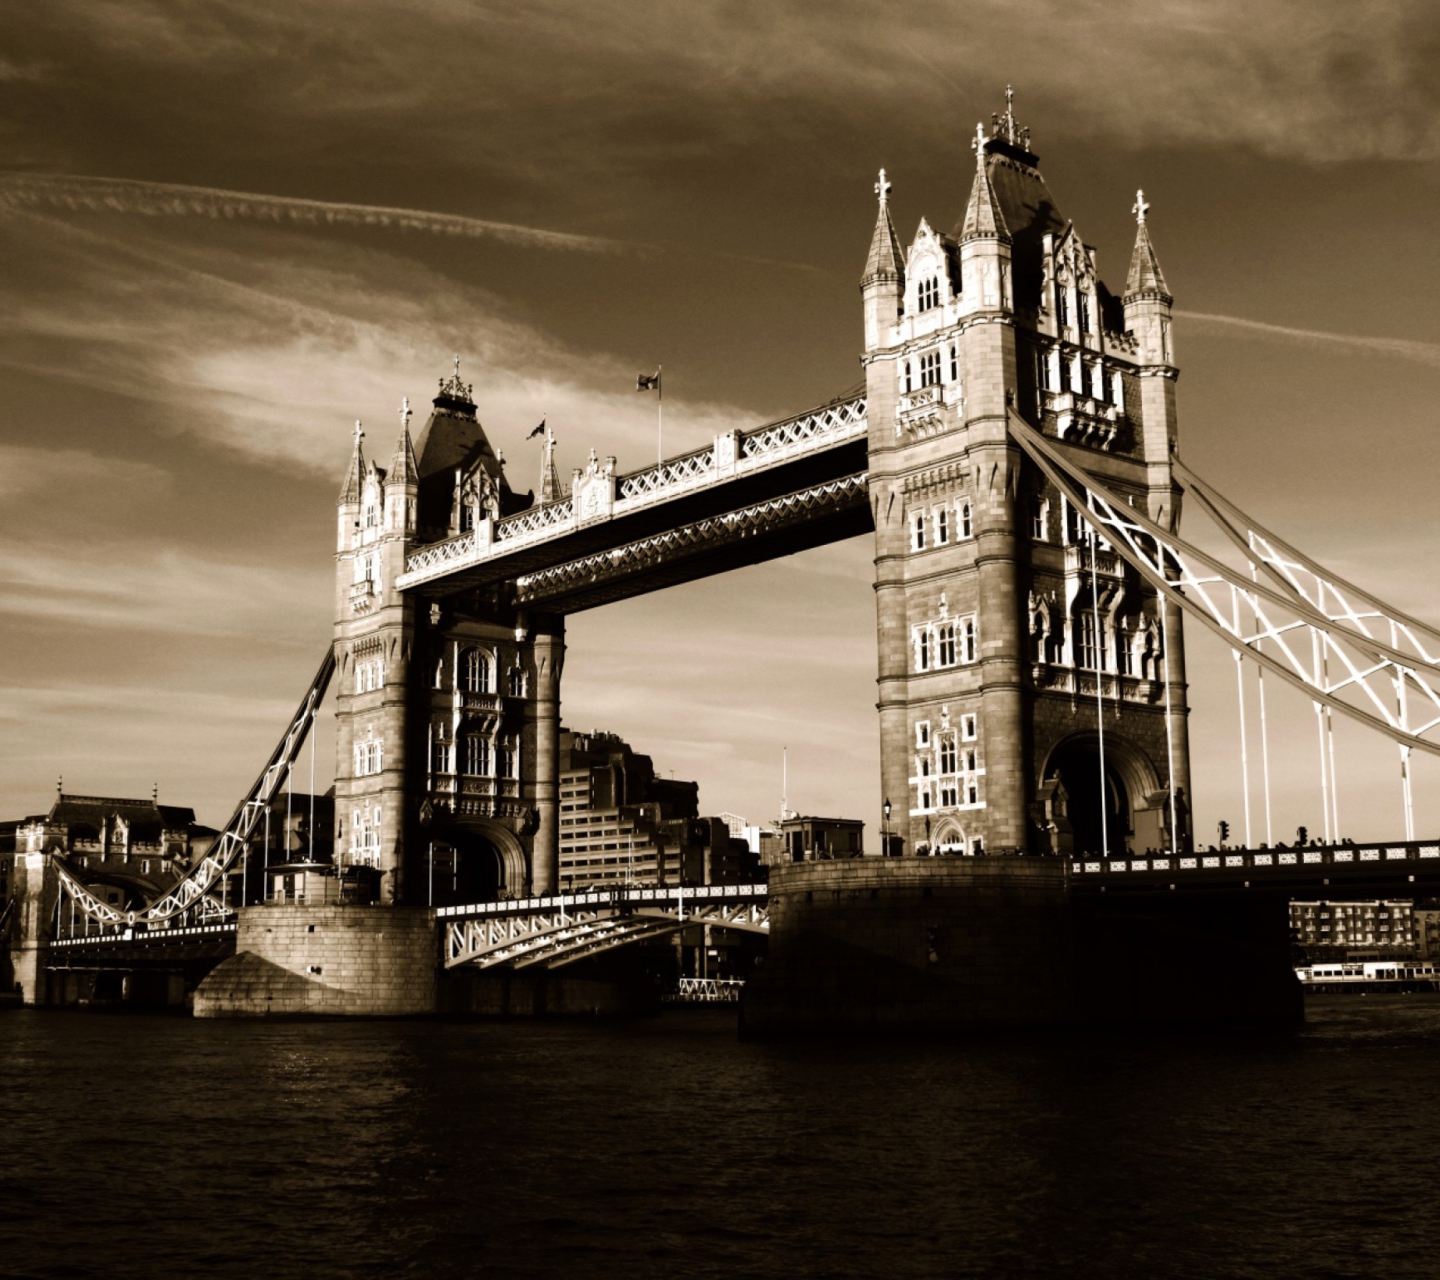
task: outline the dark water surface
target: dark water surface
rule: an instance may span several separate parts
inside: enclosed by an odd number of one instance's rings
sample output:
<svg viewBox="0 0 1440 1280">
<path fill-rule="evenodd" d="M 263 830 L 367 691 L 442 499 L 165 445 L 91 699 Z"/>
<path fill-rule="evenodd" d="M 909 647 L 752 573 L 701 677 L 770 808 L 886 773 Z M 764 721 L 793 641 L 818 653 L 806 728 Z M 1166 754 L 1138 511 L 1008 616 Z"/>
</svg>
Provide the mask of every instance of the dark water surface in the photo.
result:
<svg viewBox="0 0 1440 1280">
<path fill-rule="evenodd" d="M 1310 1026 L 1293 1036 L 1070 1036 L 982 1042 L 759 1045 L 738 1042 L 726 1016 L 703 1011 L 623 1024 L 251 1023 L 21 1011 L 0 1011 L 0 1274 L 30 1277 L 656 1276 L 1437 1277 L 1440 1265 L 1440 998 L 1371 997 L 1313 1003 Z"/>
</svg>

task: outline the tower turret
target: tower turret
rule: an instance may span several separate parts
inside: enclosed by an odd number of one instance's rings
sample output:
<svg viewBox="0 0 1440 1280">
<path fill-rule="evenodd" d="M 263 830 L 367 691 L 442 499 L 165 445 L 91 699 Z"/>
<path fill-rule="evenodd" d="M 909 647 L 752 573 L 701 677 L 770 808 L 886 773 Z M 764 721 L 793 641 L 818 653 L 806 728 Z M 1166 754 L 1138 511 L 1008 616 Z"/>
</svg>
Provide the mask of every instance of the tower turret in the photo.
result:
<svg viewBox="0 0 1440 1280">
<path fill-rule="evenodd" d="M 1166 462 L 1175 438 L 1174 382 L 1177 375 L 1171 336 L 1173 298 L 1169 291 L 1148 231 L 1147 214 L 1150 207 L 1141 189 L 1132 208 L 1137 220 L 1137 232 L 1123 302 L 1125 325 L 1136 341 L 1136 362 L 1140 369 L 1140 391 L 1145 457 L 1152 463 Z"/>
<path fill-rule="evenodd" d="M 402 426 L 389 474 L 385 483 L 386 525 L 388 530 L 402 535 L 407 543 L 416 532 L 418 492 L 418 467 L 408 425 L 412 415 L 408 397 L 404 397 L 400 413 Z"/>
<path fill-rule="evenodd" d="M 865 341 L 867 351 L 876 349 L 886 337 L 890 326 L 894 325 L 900 312 L 905 283 L 904 261 L 888 206 L 888 194 L 892 188 L 882 167 L 874 188 L 878 198 L 877 219 L 861 285 L 864 303 Z"/>
<path fill-rule="evenodd" d="M 358 419 L 355 424 L 353 450 L 345 472 L 337 502 L 338 514 L 337 551 L 345 550 L 357 525 L 365 463 L 362 450 L 363 428 Z"/>
<path fill-rule="evenodd" d="M 977 124 L 973 148 L 976 154 L 976 170 L 965 212 L 955 232 L 960 244 L 961 273 L 967 310 L 1009 309 L 1012 297 L 1010 278 L 1012 237 L 989 175 L 987 162 L 990 146 L 983 124 Z"/>
</svg>

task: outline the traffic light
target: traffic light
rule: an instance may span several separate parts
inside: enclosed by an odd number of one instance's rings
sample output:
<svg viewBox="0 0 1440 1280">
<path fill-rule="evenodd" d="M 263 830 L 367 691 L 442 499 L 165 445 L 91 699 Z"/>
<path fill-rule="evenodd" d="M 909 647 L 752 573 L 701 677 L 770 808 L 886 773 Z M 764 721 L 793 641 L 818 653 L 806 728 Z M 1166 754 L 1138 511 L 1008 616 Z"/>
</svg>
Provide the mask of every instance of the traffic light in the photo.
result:
<svg viewBox="0 0 1440 1280">
<path fill-rule="evenodd" d="M 1230 830 L 1228 821 L 1224 820 L 1220 820 L 1218 824 L 1220 843 L 1223 845 L 1228 839 Z"/>
</svg>

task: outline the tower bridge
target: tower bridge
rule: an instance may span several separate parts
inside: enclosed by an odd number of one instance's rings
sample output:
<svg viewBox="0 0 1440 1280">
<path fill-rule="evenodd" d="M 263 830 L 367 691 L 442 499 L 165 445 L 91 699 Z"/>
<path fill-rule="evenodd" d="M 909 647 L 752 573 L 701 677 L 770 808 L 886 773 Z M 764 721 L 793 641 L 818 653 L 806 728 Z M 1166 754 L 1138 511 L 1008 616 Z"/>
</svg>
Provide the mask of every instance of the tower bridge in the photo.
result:
<svg viewBox="0 0 1440 1280">
<path fill-rule="evenodd" d="M 287 1009 L 418 1012 L 440 970 L 560 969 L 697 922 L 772 934 L 772 953 L 746 1001 L 757 1029 L 821 1021 L 1039 1021 L 1170 1016 L 1176 991 L 1188 1017 L 1290 1017 L 1297 999 L 1282 903 L 1337 883 L 1432 885 L 1437 846 L 1416 842 L 1408 787 L 1411 752 L 1440 750 L 1440 634 L 1331 573 L 1245 514 L 1180 460 L 1171 297 L 1138 194 L 1135 243 L 1122 290 L 1105 286 L 1096 256 L 1050 194 L 1028 134 L 1008 108 L 989 131 L 978 127 L 961 212 L 946 232 L 922 218 L 907 249 L 896 234 L 884 171 L 860 287 L 865 381 L 826 404 L 626 474 L 597 452 L 562 485 L 548 433 L 538 490 L 515 492 L 457 363 L 415 436 L 407 400 L 385 466 L 367 453 L 359 426 L 337 504 L 335 627 L 324 661 L 279 747 L 210 855 L 164 896 L 136 911 L 102 903 L 64 860 L 26 850 L 30 933 L 39 938 L 55 901 L 55 956 L 92 956 L 239 922 L 237 954 L 206 981 L 208 1009 L 225 1013 L 227 971 Z M 557 893 L 560 705 L 568 614 L 866 533 L 874 538 L 881 785 L 897 809 L 885 856 L 774 867 L 768 886 L 635 890 L 609 897 Z M 1184 617 L 1218 634 L 1243 663 L 1301 690 L 1316 707 L 1326 846 L 1196 853 L 1188 817 L 1191 792 Z M 272 907 L 251 906 L 233 887 L 260 817 L 288 776 L 333 677 L 337 728 L 336 859 L 376 878 L 378 907 L 322 906 L 303 937 Z M 1353 859 L 1339 842 L 1331 727 L 1335 714 L 1356 718 L 1399 748 L 1408 842 Z M 412 1008 L 365 996 L 327 1005 L 332 973 L 354 963 L 372 972 L 409 967 Z M 1230 560 L 1200 550 L 1179 533 L 1185 498 L 1225 535 Z M 422 870 L 440 849 L 457 871 L 444 899 L 433 901 Z"/>
</svg>

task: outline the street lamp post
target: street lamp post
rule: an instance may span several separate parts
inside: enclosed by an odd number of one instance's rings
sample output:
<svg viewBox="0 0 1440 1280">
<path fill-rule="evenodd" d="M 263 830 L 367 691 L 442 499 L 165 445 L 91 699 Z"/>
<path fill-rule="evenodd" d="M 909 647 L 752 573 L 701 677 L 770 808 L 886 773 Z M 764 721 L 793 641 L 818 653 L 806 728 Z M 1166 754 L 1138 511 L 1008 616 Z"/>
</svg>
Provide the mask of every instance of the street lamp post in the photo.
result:
<svg viewBox="0 0 1440 1280">
<path fill-rule="evenodd" d="M 890 856 L 889 835 L 889 827 L 892 809 L 891 802 L 887 796 L 883 803 L 883 810 L 884 822 L 882 834 L 882 856 Z"/>
</svg>

